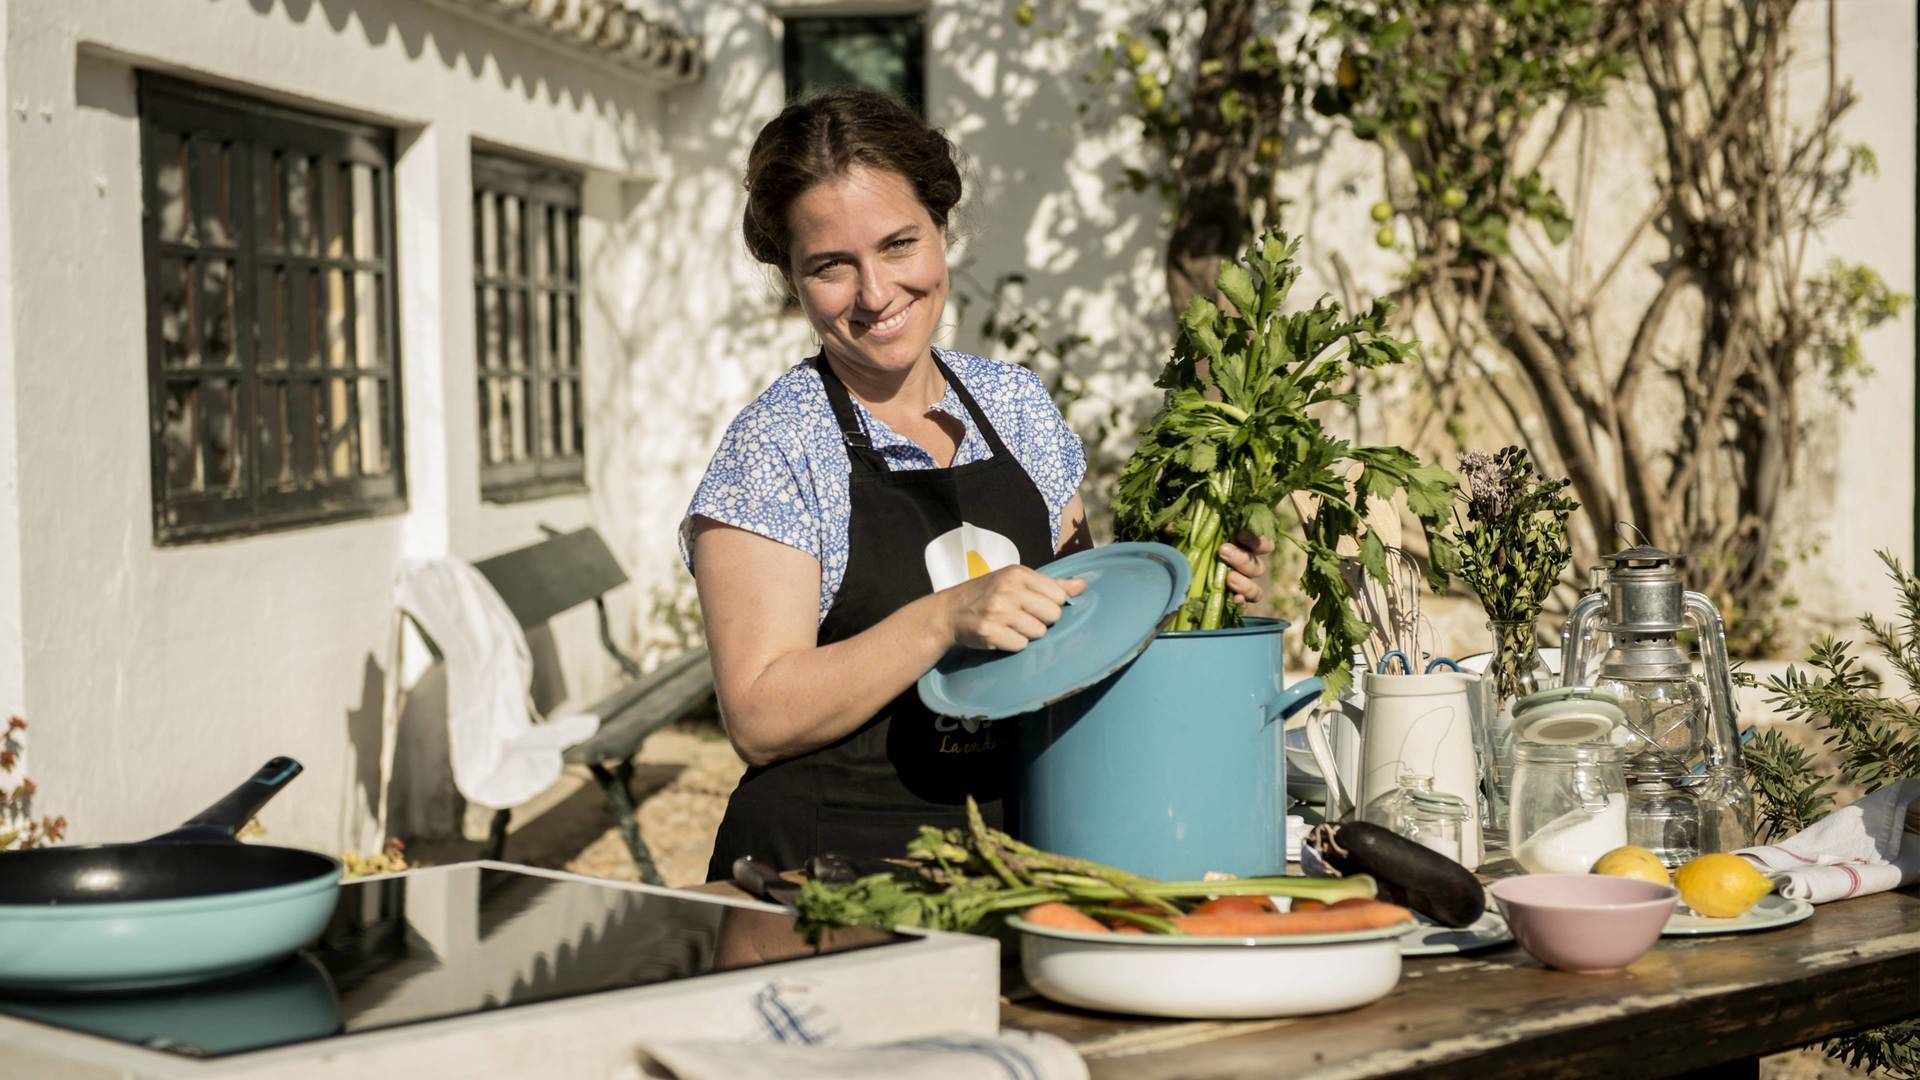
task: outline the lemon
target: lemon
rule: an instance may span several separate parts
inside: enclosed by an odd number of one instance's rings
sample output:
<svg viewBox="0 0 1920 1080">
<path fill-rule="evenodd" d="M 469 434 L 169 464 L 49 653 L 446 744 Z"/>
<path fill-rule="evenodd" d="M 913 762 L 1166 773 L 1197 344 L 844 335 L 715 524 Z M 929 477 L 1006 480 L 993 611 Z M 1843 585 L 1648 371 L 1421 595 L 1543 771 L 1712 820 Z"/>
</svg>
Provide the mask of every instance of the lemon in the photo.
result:
<svg viewBox="0 0 1920 1080">
<path fill-rule="evenodd" d="M 1626 845 L 1608 852 L 1595 862 L 1590 871 L 1594 874 L 1627 877 L 1667 886 L 1672 883 L 1669 873 L 1654 853 L 1642 846 Z"/>
<path fill-rule="evenodd" d="M 1729 854 L 1706 854 L 1690 860 L 1675 871 L 1674 882 L 1687 906 L 1698 915 L 1717 918 L 1731 918 L 1742 914 L 1773 889 L 1773 882 L 1740 856 Z"/>
</svg>

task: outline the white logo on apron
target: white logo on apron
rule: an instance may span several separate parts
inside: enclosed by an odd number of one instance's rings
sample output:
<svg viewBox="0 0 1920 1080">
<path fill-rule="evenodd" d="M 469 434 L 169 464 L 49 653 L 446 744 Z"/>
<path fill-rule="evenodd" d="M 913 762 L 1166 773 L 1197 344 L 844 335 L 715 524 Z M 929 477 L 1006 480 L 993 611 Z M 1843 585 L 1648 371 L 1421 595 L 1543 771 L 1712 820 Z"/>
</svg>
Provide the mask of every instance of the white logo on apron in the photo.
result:
<svg viewBox="0 0 1920 1080">
<path fill-rule="evenodd" d="M 932 588 L 939 591 L 1020 562 L 1019 552 L 1013 541 L 998 533 L 966 522 L 933 540 L 926 546 L 924 557 Z"/>
</svg>

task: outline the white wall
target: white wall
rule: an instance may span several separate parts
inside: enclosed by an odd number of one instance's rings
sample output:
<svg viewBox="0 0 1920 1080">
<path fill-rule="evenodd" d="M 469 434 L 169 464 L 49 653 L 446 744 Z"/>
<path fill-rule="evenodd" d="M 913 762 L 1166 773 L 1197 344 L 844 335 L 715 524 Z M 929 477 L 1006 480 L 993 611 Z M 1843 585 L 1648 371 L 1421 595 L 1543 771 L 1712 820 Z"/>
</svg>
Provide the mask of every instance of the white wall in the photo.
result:
<svg viewBox="0 0 1920 1080">
<path fill-rule="evenodd" d="M 275 840 L 329 849 L 360 845 L 375 776 L 392 577 L 402 557 L 448 552 L 474 558 L 538 539 L 538 523 L 567 527 L 604 519 L 609 502 L 592 495 L 493 507 L 479 502 L 469 243 L 471 139 L 542 155 L 589 171 L 581 250 L 590 265 L 619 267 L 604 245 L 632 210 L 624 195 L 656 170 L 658 93 L 629 74 L 436 6 L 363 0 L 16 0 L 6 6 L 7 206 L 11 379 L 0 403 L 18 414 L 0 461 L 17 445 L 19 548 L 19 632 L 0 617 L 0 691 L 33 722 L 30 745 L 43 810 L 67 815 L 77 840 L 138 837 L 170 826 L 210 802 L 274 753 L 298 756 L 309 772 L 262 816 Z M 400 131 L 397 174 L 399 298 L 410 508 L 404 515 L 182 547 L 156 548 L 152 537 L 135 68 L 155 69 L 387 124 Z M 587 391 L 601 401 L 626 379 L 636 350 L 605 295 L 583 312 Z M 557 683 L 580 695 L 603 689 L 610 665 L 597 653 L 589 607 L 559 627 Z M 593 444 L 588 464 L 601 491 L 623 470 L 615 443 Z M 0 513 L 0 594 L 13 604 L 10 510 Z"/>
</svg>

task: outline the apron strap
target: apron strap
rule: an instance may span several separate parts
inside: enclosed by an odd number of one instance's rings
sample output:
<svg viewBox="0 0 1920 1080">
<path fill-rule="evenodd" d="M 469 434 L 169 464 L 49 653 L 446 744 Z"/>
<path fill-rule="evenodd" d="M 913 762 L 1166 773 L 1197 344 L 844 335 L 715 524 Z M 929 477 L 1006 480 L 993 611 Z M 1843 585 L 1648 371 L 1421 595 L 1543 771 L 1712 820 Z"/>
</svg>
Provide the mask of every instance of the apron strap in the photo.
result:
<svg viewBox="0 0 1920 1080">
<path fill-rule="evenodd" d="M 1007 451 L 996 430 L 965 386 L 936 355 L 935 363 L 958 398 L 968 412 L 994 457 L 1007 457 Z"/>
<path fill-rule="evenodd" d="M 857 471 L 862 468 L 883 474 L 888 471 L 884 456 L 872 446 L 871 439 L 852 404 L 850 396 L 844 385 L 828 363 L 822 350 L 812 362 L 822 381 L 830 407 L 840 431 L 851 462 Z"/>
</svg>

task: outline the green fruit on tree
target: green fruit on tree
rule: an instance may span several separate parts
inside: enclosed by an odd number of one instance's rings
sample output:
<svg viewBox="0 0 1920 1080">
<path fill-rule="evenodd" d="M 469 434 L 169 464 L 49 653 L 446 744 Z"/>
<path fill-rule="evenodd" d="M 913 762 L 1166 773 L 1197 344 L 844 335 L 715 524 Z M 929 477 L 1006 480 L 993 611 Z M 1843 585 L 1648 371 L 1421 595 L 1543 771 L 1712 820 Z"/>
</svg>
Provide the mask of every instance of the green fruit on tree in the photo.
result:
<svg viewBox="0 0 1920 1080">
<path fill-rule="evenodd" d="M 1035 11 L 1030 3 L 1022 2 L 1017 5 L 1014 14 L 1016 22 L 1023 27 L 1031 26 L 1035 18 Z"/>
<path fill-rule="evenodd" d="M 1447 186 L 1440 196 L 1440 204 L 1448 210 L 1456 210 L 1463 206 L 1466 200 L 1465 192 L 1454 186 Z"/>
<path fill-rule="evenodd" d="M 1383 248 L 1391 248 L 1397 239 L 1394 229 L 1389 225 L 1383 225 L 1376 233 L 1374 238 L 1377 245 Z"/>
<path fill-rule="evenodd" d="M 1427 126 L 1421 117 L 1416 116 L 1406 120 L 1402 130 L 1408 139 L 1415 140 L 1423 139 L 1427 133 Z"/>
<path fill-rule="evenodd" d="M 1135 40 L 1128 43 L 1126 47 L 1126 54 L 1130 63 L 1136 66 L 1145 63 L 1148 58 L 1148 50 L 1142 42 Z"/>
<path fill-rule="evenodd" d="M 1277 159 L 1281 154 L 1284 148 L 1283 140 L 1278 135 L 1270 133 L 1261 137 L 1257 145 L 1257 154 L 1264 159 Z"/>
<path fill-rule="evenodd" d="M 1377 223 L 1386 223 L 1393 217 L 1394 211 L 1392 205 L 1388 202 L 1383 200 L 1373 204 L 1370 210 L 1371 217 Z"/>
</svg>

